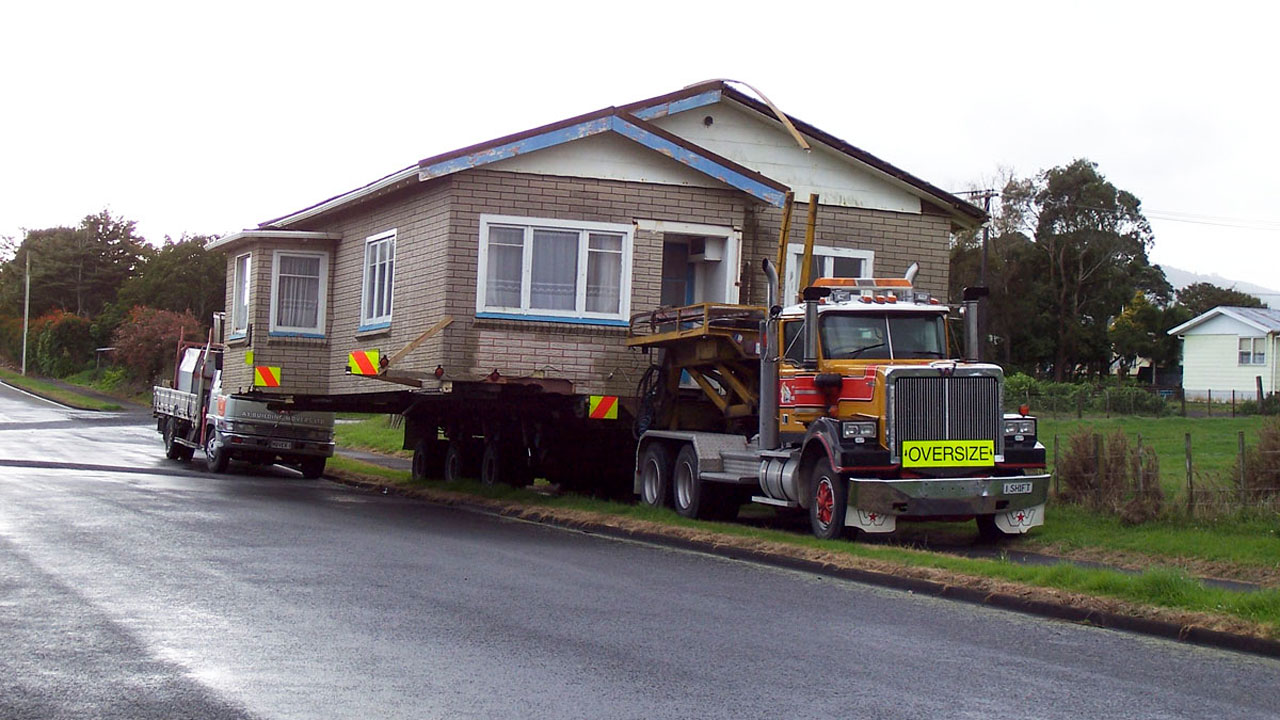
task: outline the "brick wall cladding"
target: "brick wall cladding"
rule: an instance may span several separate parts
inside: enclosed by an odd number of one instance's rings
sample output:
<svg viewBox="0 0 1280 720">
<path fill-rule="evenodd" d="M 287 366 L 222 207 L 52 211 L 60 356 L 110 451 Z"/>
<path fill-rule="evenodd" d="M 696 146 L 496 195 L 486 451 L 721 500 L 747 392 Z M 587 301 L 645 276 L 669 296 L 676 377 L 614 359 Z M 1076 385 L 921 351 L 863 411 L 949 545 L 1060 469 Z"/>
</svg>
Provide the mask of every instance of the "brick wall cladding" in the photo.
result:
<svg viewBox="0 0 1280 720">
<path fill-rule="evenodd" d="M 879 277 L 901 277 L 913 261 L 919 263 L 920 268 L 914 287 L 945 299 L 948 285 L 950 230 L 950 220 L 944 216 L 929 214 L 913 214 L 819 205 L 816 224 L 815 245 L 870 250 L 874 251 L 874 274 Z M 780 232 L 782 209 L 757 205 L 747 221 L 749 228 L 744 231 L 744 259 L 747 266 L 742 278 L 742 302 L 763 305 L 766 299 L 763 274 L 760 270 L 762 258 L 777 259 L 777 240 Z M 795 203 L 789 242 L 803 244 L 808 211 L 808 203 Z M 745 239 L 749 231 L 752 241 Z"/>
<path fill-rule="evenodd" d="M 442 364 L 450 377 L 478 379 L 494 370 L 511 377 L 535 374 L 572 381 L 578 393 L 630 395 L 650 358 L 624 347 L 625 329 L 615 327 L 475 318 L 475 302 L 480 214 L 495 214 L 627 224 L 641 218 L 737 227 L 743 230 L 743 266 L 739 267 L 742 303 L 765 303 L 761 258 L 775 258 L 782 211 L 733 191 L 480 170 L 468 171 L 403 190 L 331 216 L 300 224 L 297 229 L 343 233 L 343 240 L 332 245 L 326 339 L 268 338 L 271 251 L 297 244 L 263 243 L 253 249 L 250 297 L 256 364 L 282 365 L 284 389 L 297 392 L 344 393 L 390 390 L 390 386 L 343 373 L 349 350 L 378 348 L 388 355 L 400 349 L 447 314 L 455 319 L 449 328 L 427 341 L 398 364 L 399 369 L 427 372 Z M 947 217 L 821 206 L 818 215 L 817 244 L 874 250 L 877 276 L 900 276 L 913 261 L 921 264 L 917 287 L 942 295 L 947 285 L 949 222 Z M 398 232 L 391 329 L 358 334 L 365 238 L 393 229 Z M 661 289 L 661 232 L 635 231 L 631 305 L 632 313 L 657 307 Z M 231 348 L 224 374 L 228 388 L 251 387 L 252 370 L 243 363 L 243 348 Z M 794 211 L 791 242 L 803 243 L 807 205 L 798 202 Z M 228 252 L 228 297 L 232 297 L 233 261 L 240 251 Z"/>
<path fill-rule="evenodd" d="M 571 380 L 577 393 L 631 395 L 650 358 L 625 346 L 625 329 L 613 327 L 474 318 L 480 214 L 499 214 L 583 221 L 630 224 L 639 219 L 659 220 L 742 227 L 748 203 L 755 202 L 736 191 L 475 170 L 455 176 L 455 191 L 449 243 L 450 260 L 448 311 L 456 320 L 449 329 L 443 364 L 453 374 L 482 376 L 496 369 L 506 376 L 524 376 L 540 371 L 549 377 Z M 632 313 L 657 307 L 660 295 L 662 234 L 638 231 L 634 239 L 631 307 Z"/>
</svg>

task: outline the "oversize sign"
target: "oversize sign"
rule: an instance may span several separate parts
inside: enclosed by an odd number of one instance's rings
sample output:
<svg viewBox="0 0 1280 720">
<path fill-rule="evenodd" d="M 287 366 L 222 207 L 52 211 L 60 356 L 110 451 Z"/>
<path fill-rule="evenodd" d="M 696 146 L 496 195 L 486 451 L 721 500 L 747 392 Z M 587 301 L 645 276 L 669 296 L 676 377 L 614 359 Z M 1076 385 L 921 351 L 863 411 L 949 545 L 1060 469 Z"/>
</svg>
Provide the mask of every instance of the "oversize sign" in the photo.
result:
<svg viewBox="0 0 1280 720">
<path fill-rule="evenodd" d="M 994 465 L 994 442 L 990 440 L 940 440 L 938 441 L 907 441 L 903 443 L 902 462 L 903 467 L 969 467 Z"/>
</svg>

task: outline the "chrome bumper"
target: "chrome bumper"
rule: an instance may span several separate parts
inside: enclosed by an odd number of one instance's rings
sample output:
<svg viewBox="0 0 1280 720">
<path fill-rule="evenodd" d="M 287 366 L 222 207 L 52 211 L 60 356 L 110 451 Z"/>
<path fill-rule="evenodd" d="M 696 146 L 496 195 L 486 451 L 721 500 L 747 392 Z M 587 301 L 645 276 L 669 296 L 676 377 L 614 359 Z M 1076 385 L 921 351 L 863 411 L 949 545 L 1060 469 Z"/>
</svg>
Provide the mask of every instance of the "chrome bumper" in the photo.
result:
<svg viewBox="0 0 1280 720">
<path fill-rule="evenodd" d="M 1024 509 L 1044 504 L 1048 497 L 1051 474 L 965 478 L 885 479 L 867 478 L 850 478 L 848 504 L 851 508 L 900 517 L 920 518 L 987 514 Z M 1022 483 L 1031 483 L 1031 492 L 1006 493 L 1007 486 Z"/>
</svg>

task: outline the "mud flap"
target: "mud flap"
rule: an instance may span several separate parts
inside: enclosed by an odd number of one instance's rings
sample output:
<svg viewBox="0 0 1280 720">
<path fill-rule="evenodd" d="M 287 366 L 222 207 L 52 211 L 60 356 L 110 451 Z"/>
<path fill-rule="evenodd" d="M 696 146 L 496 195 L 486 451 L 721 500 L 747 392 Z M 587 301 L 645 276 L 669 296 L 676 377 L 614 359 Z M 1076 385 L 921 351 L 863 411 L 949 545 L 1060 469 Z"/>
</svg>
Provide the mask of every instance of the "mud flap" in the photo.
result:
<svg viewBox="0 0 1280 720">
<path fill-rule="evenodd" d="M 872 511 L 863 510 L 849 505 L 845 517 L 845 526 L 853 527 L 868 533 L 892 533 L 896 528 L 896 516 Z"/>
<path fill-rule="evenodd" d="M 1020 534 L 1025 533 L 1033 527 L 1044 525 L 1044 503 L 1032 507 L 1019 510 L 1003 512 L 995 514 L 994 519 L 997 528 L 1005 534 Z"/>
</svg>

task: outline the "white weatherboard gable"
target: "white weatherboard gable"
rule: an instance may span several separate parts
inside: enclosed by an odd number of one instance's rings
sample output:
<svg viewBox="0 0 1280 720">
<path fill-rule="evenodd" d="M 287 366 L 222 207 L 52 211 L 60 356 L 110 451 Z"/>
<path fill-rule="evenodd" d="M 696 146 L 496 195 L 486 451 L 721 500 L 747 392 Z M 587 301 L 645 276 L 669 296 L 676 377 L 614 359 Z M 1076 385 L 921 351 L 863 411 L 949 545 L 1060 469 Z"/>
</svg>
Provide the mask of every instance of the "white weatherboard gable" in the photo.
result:
<svg viewBox="0 0 1280 720">
<path fill-rule="evenodd" d="M 650 183 L 711 188 L 725 187 L 724 183 L 614 133 L 603 133 L 510 158 L 488 165 L 489 169 L 501 171 Z"/>
<path fill-rule="evenodd" d="M 1186 336 L 1201 335 L 1230 335 L 1234 337 L 1251 337 L 1262 336 L 1264 332 L 1253 326 L 1223 314 L 1218 314 L 1185 331 L 1181 334 Z"/>
<path fill-rule="evenodd" d="M 818 193 L 824 205 L 921 214 L 921 199 L 846 155 L 807 137 L 813 150 L 805 152 L 779 123 L 770 122 L 754 112 L 728 102 L 721 102 L 653 120 L 654 125 L 790 187 L 799 203 L 806 201 L 810 193 Z M 712 125 L 706 125 L 704 119 L 712 117 Z"/>
</svg>

